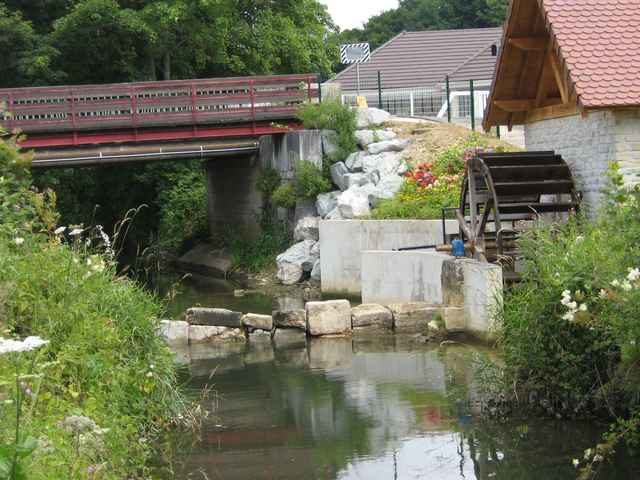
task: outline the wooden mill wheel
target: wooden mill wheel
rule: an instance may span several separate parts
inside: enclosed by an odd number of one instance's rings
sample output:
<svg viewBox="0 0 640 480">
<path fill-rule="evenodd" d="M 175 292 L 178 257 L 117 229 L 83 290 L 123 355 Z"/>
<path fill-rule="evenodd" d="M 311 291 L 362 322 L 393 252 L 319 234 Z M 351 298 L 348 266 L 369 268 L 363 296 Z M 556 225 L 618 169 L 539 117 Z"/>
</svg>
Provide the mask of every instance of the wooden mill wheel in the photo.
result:
<svg viewBox="0 0 640 480">
<path fill-rule="evenodd" d="M 498 205 L 498 199 L 490 170 L 481 158 L 474 157 L 467 162 L 462 188 L 460 206 L 456 213 L 466 249 L 470 251 L 474 259 L 487 262 L 487 225 L 490 221 L 496 226 L 500 225 L 500 215 Z"/>
</svg>

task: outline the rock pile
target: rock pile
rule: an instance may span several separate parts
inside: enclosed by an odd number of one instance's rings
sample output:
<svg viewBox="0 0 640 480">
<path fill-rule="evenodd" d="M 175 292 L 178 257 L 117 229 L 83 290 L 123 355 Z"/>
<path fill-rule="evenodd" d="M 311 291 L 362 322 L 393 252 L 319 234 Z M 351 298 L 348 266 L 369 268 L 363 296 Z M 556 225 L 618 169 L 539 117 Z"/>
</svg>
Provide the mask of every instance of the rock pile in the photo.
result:
<svg viewBox="0 0 640 480">
<path fill-rule="evenodd" d="M 399 140 L 395 131 L 379 128 L 392 117 L 386 111 L 370 108 L 359 108 L 357 112 L 357 129 L 355 138 L 360 150 L 351 154 L 343 161 L 331 165 L 331 179 L 339 190 L 318 195 L 314 208 L 296 216 L 294 239 L 297 243 L 277 258 L 277 277 L 284 285 L 293 285 L 307 278 L 319 282 L 320 278 L 319 220 L 323 219 L 330 220 L 343 220 L 369 216 L 372 210 L 381 200 L 393 198 L 400 189 L 408 167 L 404 159 L 404 151 L 412 143 L 408 140 Z M 325 156 L 331 156 L 338 151 L 336 131 L 322 130 L 322 143 Z"/>
</svg>

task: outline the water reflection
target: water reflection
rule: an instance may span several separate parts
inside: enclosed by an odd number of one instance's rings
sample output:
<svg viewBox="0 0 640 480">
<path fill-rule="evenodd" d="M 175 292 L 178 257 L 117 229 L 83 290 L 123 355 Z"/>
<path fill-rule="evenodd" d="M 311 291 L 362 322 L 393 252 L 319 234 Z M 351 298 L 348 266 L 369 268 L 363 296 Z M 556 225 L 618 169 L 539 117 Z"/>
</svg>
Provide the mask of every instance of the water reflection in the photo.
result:
<svg viewBox="0 0 640 480">
<path fill-rule="evenodd" d="M 472 359 L 480 353 L 471 347 L 453 346 L 435 349 L 399 336 L 379 341 L 353 341 L 349 339 L 321 339 L 308 342 L 306 347 L 274 351 L 269 344 L 198 348 L 186 352 L 195 392 L 211 382 L 220 394 L 216 416 L 207 424 L 200 444 L 188 455 L 175 478 L 242 480 L 251 479 L 342 479 L 347 480 L 410 479 L 573 479 L 576 475 L 570 459 L 598 440 L 600 429 L 593 425 L 564 422 L 534 422 L 527 425 L 484 423 L 475 419 L 472 409 L 477 390 L 473 377 Z M 634 478 L 634 465 L 622 460 L 600 478 Z"/>
</svg>

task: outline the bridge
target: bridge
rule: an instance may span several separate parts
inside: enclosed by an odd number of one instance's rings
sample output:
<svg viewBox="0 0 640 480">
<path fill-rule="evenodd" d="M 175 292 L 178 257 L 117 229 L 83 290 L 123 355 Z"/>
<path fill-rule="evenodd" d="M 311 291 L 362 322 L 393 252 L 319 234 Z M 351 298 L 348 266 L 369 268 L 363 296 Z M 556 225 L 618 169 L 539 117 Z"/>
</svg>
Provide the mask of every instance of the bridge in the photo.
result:
<svg viewBox="0 0 640 480">
<path fill-rule="evenodd" d="M 258 150 L 258 139 L 265 135 L 281 134 L 302 128 L 296 119 L 296 110 L 301 103 L 319 99 L 319 87 L 316 75 L 271 76 L 94 85 L 0 89 L 0 127 L 9 132 L 20 131 L 27 136 L 19 145 L 35 152 L 33 168 L 107 165 L 112 163 L 192 158 L 210 159 L 222 156 L 249 154 Z"/>
</svg>

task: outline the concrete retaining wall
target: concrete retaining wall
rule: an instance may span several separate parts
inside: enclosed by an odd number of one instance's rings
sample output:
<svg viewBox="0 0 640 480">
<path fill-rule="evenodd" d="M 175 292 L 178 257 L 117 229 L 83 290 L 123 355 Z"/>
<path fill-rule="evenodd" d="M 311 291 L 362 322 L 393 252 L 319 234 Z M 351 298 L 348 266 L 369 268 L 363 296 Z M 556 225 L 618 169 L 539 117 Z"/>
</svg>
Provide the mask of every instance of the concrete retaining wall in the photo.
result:
<svg viewBox="0 0 640 480">
<path fill-rule="evenodd" d="M 363 251 L 362 256 L 362 272 L 361 279 L 363 303 L 378 303 L 425 302 L 439 305 L 443 305 L 442 272 L 442 265 L 451 256 L 431 251 L 417 251 L 398 252 L 388 251 Z"/>
<path fill-rule="evenodd" d="M 362 252 L 368 250 L 393 250 L 398 248 L 442 243 L 442 222 L 438 220 L 387 220 L 383 221 L 367 220 L 336 220 L 320 222 L 321 276 L 322 292 L 332 294 L 361 295 Z M 446 221 L 447 234 L 458 233 L 458 221 Z"/>
</svg>

